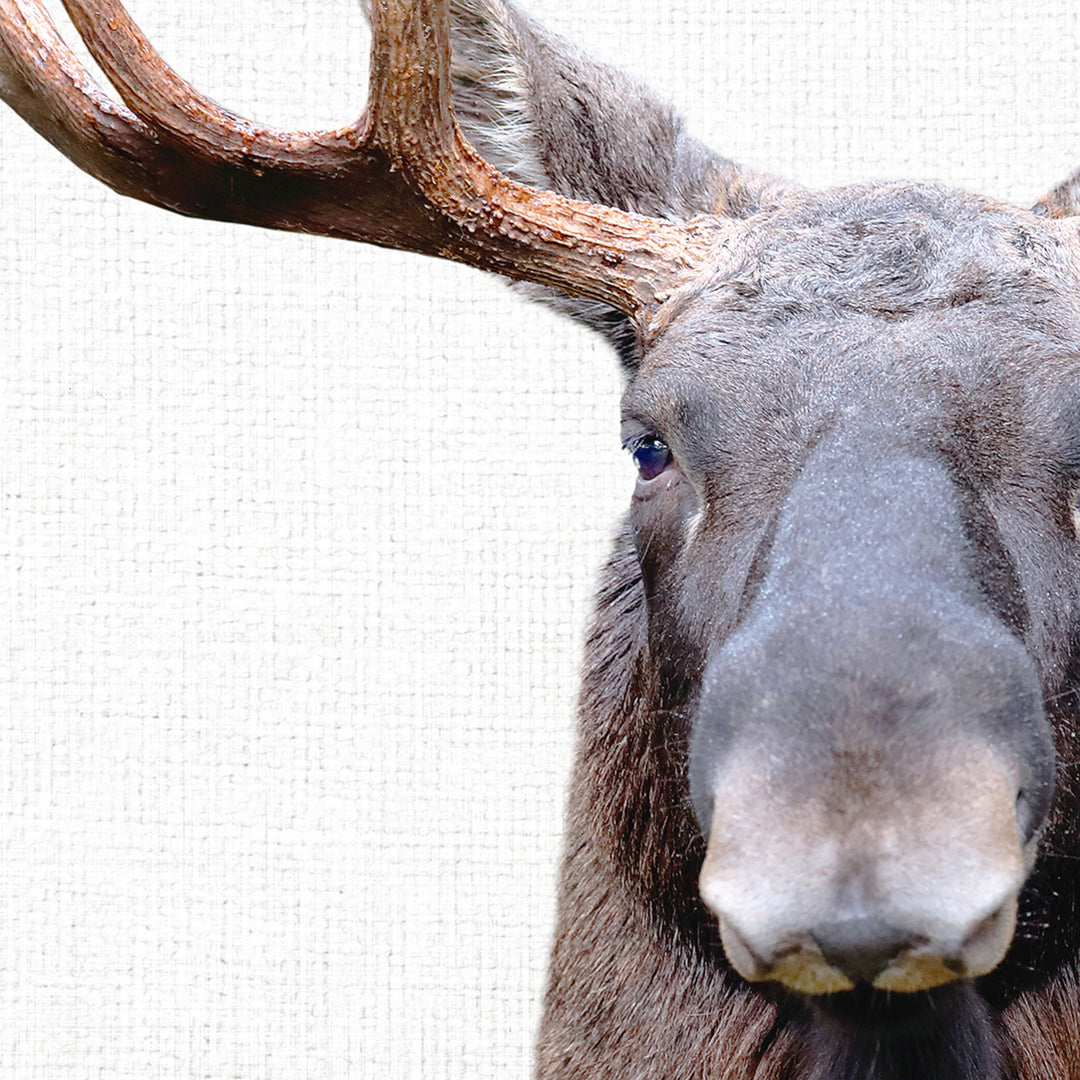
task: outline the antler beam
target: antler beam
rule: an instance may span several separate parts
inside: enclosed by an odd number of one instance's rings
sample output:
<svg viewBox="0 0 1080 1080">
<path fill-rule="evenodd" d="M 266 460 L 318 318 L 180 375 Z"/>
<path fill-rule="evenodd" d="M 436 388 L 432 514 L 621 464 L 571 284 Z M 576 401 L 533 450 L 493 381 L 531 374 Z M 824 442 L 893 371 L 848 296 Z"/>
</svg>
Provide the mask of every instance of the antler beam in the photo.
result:
<svg viewBox="0 0 1080 1080">
<path fill-rule="evenodd" d="M 159 56 L 117 0 L 64 0 L 66 9 L 94 57 L 126 105 L 108 98 L 65 44 L 38 0 L 0 0 L 0 95 L 37 130 L 80 167 L 119 192 L 183 214 L 350 239 L 446 258 L 605 303 L 627 313 L 643 331 L 664 299 L 708 259 L 723 224 L 709 217 L 682 226 L 517 185 L 483 161 L 463 138 L 453 116 L 450 71 L 450 32 L 445 0 L 375 0 L 369 108 L 357 123 L 335 131 L 297 132 L 272 130 L 229 113 L 190 87 Z"/>
</svg>

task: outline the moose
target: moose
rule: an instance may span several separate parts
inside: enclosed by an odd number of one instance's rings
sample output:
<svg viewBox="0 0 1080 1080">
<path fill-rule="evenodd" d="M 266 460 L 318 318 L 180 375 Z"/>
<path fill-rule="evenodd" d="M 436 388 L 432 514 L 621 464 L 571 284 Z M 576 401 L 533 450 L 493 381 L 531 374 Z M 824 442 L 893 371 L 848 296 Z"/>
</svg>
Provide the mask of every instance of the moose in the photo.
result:
<svg viewBox="0 0 1080 1080">
<path fill-rule="evenodd" d="M 9 105 L 78 165 L 119 192 L 183 214 L 347 238 L 463 262 L 507 277 L 609 339 L 626 372 L 622 436 L 639 472 L 631 507 L 604 572 L 586 652 L 556 936 L 537 1056 L 540 1080 L 1061 1080 L 1080 1073 L 1080 173 L 1027 210 L 936 185 L 880 182 L 817 192 L 738 166 L 689 138 L 674 112 L 630 78 L 589 58 L 505 0 L 374 0 L 370 106 L 351 128 L 311 134 L 273 131 L 227 113 L 166 67 L 117 0 L 64 0 L 71 19 L 124 104 L 105 97 L 60 39 L 37 0 L 2 0 L 0 89 Z"/>
</svg>

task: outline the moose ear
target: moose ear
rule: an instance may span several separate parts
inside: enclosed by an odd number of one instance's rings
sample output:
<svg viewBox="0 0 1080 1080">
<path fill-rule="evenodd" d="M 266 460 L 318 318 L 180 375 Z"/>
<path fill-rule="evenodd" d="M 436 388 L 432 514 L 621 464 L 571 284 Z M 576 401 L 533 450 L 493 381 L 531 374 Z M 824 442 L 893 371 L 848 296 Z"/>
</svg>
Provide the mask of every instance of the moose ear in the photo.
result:
<svg viewBox="0 0 1080 1080">
<path fill-rule="evenodd" d="M 1080 214 L 1080 170 L 1055 187 L 1038 201 L 1032 208 L 1035 213 L 1052 218 L 1063 218 Z"/>
<path fill-rule="evenodd" d="M 680 117 L 651 90 L 619 70 L 595 61 L 571 42 L 551 32 L 505 0 L 451 0 L 454 107 L 465 137 L 491 165 L 523 184 L 578 199 L 679 222 L 703 214 L 744 217 L 778 201 L 791 187 L 742 169 L 685 134 Z M 570 299 L 541 286 L 527 285 L 520 288 L 609 336 L 627 362 L 634 342 L 626 317 L 600 304 Z"/>
</svg>

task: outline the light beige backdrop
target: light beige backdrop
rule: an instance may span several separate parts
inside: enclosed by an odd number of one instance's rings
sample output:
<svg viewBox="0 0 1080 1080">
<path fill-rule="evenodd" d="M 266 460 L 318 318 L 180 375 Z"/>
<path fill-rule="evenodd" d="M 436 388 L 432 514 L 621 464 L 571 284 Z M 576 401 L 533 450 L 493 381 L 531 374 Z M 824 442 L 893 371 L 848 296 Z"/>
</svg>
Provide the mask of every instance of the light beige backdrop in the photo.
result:
<svg viewBox="0 0 1080 1080">
<path fill-rule="evenodd" d="M 0 115 L 0 539 L 4 607 L 0 637 L 0 1078 L 444 1080 L 527 1077 L 542 991 L 574 713 L 575 675 L 592 584 L 633 479 L 617 445 L 617 366 L 600 343 L 474 271 L 336 242 L 189 221 L 113 197 L 5 113 Z M 649 80 L 686 112 L 692 132 L 735 158 L 818 186 L 877 177 L 935 178 L 1028 204 L 1080 162 L 1080 21 L 1071 4 L 944 0 L 693 2 L 533 0 L 538 16 Z M 360 112 L 364 96 L 367 36 L 351 0 L 135 0 L 133 13 L 179 71 L 231 108 L 277 125 L 338 125 Z"/>
</svg>

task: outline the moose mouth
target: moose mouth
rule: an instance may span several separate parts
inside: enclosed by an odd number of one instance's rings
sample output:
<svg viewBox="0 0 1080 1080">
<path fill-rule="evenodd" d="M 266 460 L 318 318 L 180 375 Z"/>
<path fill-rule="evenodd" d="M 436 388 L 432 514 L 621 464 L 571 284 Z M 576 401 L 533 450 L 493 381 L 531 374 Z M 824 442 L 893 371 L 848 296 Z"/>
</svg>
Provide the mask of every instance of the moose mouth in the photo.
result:
<svg viewBox="0 0 1080 1080">
<path fill-rule="evenodd" d="M 958 982 L 915 993 L 881 991 L 862 982 L 852 990 L 804 998 L 811 1011 L 827 1023 L 875 1040 L 903 1041 L 924 1037 L 940 1027 L 942 1016 L 961 1008 L 974 989 L 970 982 Z"/>
</svg>

